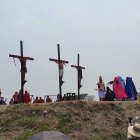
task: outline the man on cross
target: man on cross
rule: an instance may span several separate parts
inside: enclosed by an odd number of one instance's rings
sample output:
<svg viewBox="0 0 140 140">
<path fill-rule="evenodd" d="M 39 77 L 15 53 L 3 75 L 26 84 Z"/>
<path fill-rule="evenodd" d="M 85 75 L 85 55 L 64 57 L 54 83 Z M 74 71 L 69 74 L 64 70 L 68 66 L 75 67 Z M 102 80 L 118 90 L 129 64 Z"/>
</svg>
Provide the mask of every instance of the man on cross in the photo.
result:
<svg viewBox="0 0 140 140">
<path fill-rule="evenodd" d="M 80 66 L 80 54 L 76 55 L 78 56 L 77 59 L 78 57 L 77 61 L 78 59 L 77 63 L 77 67 L 76 65 L 71 65 L 71 67 L 73 67 L 77 69 L 77 73 L 78 77 L 77 77 L 78 91 L 78 101 L 80 98 L 80 88 L 82 87 L 81 82 L 82 78 L 83 79 L 82 73 L 82 69 L 85 69 L 85 67 Z"/>
<path fill-rule="evenodd" d="M 59 73 L 61 85 L 65 82 L 63 80 L 64 68 L 64 64 L 66 66 L 64 61 L 59 60 L 61 61 L 59 61 L 55 60 L 55 61 L 59 66 Z"/>
<path fill-rule="evenodd" d="M 80 89 L 82 87 L 81 83 L 82 77 L 83 79 L 82 72 L 82 68 L 81 67 L 77 67 L 78 75 L 78 84 Z"/>
<path fill-rule="evenodd" d="M 21 68 L 20 72 L 22 73 L 23 84 L 24 84 L 28 81 L 25 80 L 25 74 L 27 73 L 27 69 L 26 64 L 27 58 L 23 57 L 24 58 L 19 58 L 21 64 Z"/>
<path fill-rule="evenodd" d="M 24 89 L 24 85 L 27 81 L 25 79 L 25 74 L 27 73 L 26 62 L 28 60 L 34 60 L 34 58 L 29 57 L 25 57 L 23 54 L 23 44 L 21 40 L 20 42 L 20 51 L 21 55 L 17 55 L 9 54 L 9 58 L 10 57 L 14 58 L 12 59 L 16 58 L 20 60 L 21 66 L 21 71 L 20 69 L 21 75 L 21 88 L 20 92 L 21 90 L 20 94 L 22 95 L 22 103 L 24 103 L 24 95 L 23 97 Z"/>
<path fill-rule="evenodd" d="M 57 44 L 58 54 L 58 59 L 49 58 L 50 61 L 53 61 L 58 64 L 59 78 L 59 94 L 58 94 L 60 97 L 60 102 L 62 99 L 62 84 L 64 83 L 63 79 L 64 69 L 64 65 L 70 62 L 63 60 L 60 59 L 60 48 L 59 44 Z"/>
<path fill-rule="evenodd" d="M 2 92 L 1 94 L 1 88 L 0 91 L 0 99 L 1 97 Z"/>
</svg>

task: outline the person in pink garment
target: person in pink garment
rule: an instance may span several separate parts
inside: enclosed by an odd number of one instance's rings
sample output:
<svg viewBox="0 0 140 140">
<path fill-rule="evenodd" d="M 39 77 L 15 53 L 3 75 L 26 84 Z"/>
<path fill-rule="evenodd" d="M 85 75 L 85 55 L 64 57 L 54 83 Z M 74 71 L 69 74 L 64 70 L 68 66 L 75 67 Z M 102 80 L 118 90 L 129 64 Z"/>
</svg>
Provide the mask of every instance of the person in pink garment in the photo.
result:
<svg viewBox="0 0 140 140">
<path fill-rule="evenodd" d="M 118 100 L 126 99 L 127 97 L 127 96 L 120 82 L 118 77 L 115 77 L 113 84 L 113 90 L 115 94 L 115 98 Z"/>
</svg>

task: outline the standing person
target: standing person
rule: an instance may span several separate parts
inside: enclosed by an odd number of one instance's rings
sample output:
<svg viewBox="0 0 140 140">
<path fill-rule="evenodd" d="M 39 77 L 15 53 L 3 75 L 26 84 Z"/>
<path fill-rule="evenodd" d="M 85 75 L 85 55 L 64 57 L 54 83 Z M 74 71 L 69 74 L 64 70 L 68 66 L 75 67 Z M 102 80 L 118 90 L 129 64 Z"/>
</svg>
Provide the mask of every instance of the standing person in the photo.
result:
<svg viewBox="0 0 140 140">
<path fill-rule="evenodd" d="M 25 103 L 27 103 L 27 104 L 31 102 L 30 95 L 28 91 L 26 90 L 24 95 Z"/>
<path fill-rule="evenodd" d="M 104 100 L 105 96 L 105 86 L 101 76 L 99 76 L 99 82 L 95 85 L 98 85 L 98 92 L 99 100 L 102 101 Z"/>
<path fill-rule="evenodd" d="M 63 80 L 64 68 L 64 64 L 66 66 L 64 62 L 60 60 L 61 61 L 55 61 L 59 66 L 59 71 L 60 81 L 61 85 L 65 82 Z"/>
<path fill-rule="evenodd" d="M 22 103 L 22 99 L 21 92 L 20 90 L 17 96 L 18 98 L 18 102 L 19 104 Z"/>
</svg>

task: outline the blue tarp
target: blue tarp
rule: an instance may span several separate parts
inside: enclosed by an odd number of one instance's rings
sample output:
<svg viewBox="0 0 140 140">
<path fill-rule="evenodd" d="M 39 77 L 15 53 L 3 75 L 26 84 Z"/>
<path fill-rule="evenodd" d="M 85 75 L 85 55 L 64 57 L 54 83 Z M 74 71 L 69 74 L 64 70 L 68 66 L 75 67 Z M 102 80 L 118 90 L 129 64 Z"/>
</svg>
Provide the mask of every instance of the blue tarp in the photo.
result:
<svg viewBox="0 0 140 140">
<path fill-rule="evenodd" d="M 132 78 L 128 77 L 126 79 L 126 83 L 125 90 L 127 95 L 129 99 L 135 99 L 136 98 L 133 86 L 132 82 Z"/>
<path fill-rule="evenodd" d="M 135 97 L 134 99 L 137 100 L 137 91 L 133 81 L 131 77 L 132 86 L 134 91 Z"/>
</svg>

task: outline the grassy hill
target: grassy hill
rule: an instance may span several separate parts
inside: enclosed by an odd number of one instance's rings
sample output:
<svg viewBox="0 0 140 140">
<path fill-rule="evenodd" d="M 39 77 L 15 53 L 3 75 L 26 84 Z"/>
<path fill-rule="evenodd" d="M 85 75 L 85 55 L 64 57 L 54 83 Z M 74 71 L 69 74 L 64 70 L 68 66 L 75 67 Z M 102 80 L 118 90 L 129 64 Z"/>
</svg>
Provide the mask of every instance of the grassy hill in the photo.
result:
<svg viewBox="0 0 140 140">
<path fill-rule="evenodd" d="M 134 102 L 127 101 L 123 102 L 108 102 L 86 101 L 69 101 L 65 102 L 59 102 L 44 104 L 36 104 L 28 105 L 24 104 L 16 105 L 0 106 L 0 140 L 26 140 L 28 136 L 41 131 L 48 130 L 56 130 L 61 132 L 69 136 L 73 140 L 126 140 L 127 127 L 128 117 L 132 117 L 140 115 L 140 101 Z M 44 111 L 46 111 L 46 115 L 44 115 Z"/>
</svg>

